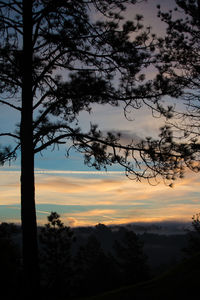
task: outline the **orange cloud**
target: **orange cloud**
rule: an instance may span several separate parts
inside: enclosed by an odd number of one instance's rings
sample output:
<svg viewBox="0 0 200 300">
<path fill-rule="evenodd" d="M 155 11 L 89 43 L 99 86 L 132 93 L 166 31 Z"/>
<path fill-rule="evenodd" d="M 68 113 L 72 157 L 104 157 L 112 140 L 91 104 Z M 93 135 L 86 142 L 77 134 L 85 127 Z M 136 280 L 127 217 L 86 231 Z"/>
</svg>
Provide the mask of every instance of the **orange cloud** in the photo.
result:
<svg viewBox="0 0 200 300">
<path fill-rule="evenodd" d="M 99 222 L 107 224 L 116 224 L 127 223 L 135 221 L 167 220 L 172 219 L 190 220 L 192 215 L 200 211 L 200 203 L 199 205 L 200 191 L 199 187 L 200 175 L 188 172 L 185 179 L 177 181 L 175 188 L 172 189 L 162 184 L 155 186 L 150 186 L 145 182 L 137 183 L 128 179 L 123 175 L 119 174 L 115 176 L 111 174 L 108 176 L 93 176 L 93 174 L 71 176 L 70 174 L 60 174 L 59 176 L 55 174 L 36 174 L 36 204 L 78 205 L 85 206 L 84 211 L 79 211 L 63 215 L 67 223 L 72 226 L 93 225 Z M 20 204 L 20 196 L 19 173 L 5 172 L 0 172 L 1 197 L 0 204 L 3 205 Z M 48 212 L 44 211 L 38 222 L 43 222 L 44 218 Z M 100 205 L 103 208 L 87 209 L 87 206 L 95 206 Z M 115 208 L 110 209 L 107 205 L 111 205 Z"/>
</svg>

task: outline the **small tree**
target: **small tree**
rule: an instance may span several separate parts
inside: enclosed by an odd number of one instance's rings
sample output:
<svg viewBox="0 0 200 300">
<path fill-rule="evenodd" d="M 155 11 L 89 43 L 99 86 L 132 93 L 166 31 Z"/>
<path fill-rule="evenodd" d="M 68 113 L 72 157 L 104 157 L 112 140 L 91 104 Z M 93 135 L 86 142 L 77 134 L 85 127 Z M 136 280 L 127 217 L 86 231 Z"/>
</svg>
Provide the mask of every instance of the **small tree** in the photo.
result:
<svg viewBox="0 0 200 300">
<path fill-rule="evenodd" d="M 39 237 L 40 237 L 41 249 L 41 278 L 43 282 L 43 286 L 45 289 L 45 294 L 47 293 L 52 296 L 52 295 L 59 296 L 68 295 L 71 284 L 70 283 L 72 275 L 71 247 L 74 240 L 73 231 L 68 227 L 64 226 L 60 219 L 60 215 L 55 212 L 51 212 L 50 216 L 48 216 L 48 223 L 43 227 L 41 229 Z"/>
</svg>

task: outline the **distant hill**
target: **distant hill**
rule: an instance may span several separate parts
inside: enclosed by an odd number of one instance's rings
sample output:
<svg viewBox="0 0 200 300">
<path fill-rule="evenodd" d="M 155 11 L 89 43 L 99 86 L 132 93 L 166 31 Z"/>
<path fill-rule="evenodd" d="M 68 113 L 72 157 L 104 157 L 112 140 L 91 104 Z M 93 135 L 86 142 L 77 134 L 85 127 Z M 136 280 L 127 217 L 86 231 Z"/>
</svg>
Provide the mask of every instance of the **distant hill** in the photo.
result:
<svg viewBox="0 0 200 300">
<path fill-rule="evenodd" d="M 112 291 L 99 296 L 88 298 L 88 300 L 146 300 L 146 299 L 150 300 L 181 299 L 182 297 L 190 299 L 198 299 L 199 291 L 200 265 L 200 253 L 193 257 L 184 261 L 173 268 L 159 277 L 149 281 L 132 286 L 125 287 L 118 290 Z"/>
<path fill-rule="evenodd" d="M 150 233 L 170 235 L 185 234 L 188 229 L 192 229 L 191 226 L 191 222 L 171 221 L 163 221 L 159 222 L 136 222 L 122 225 L 118 226 L 120 227 L 124 226 L 130 230 L 132 230 L 136 233 L 140 233 L 138 234 L 145 233 Z M 117 228 L 117 225 L 113 226 L 113 227 Z"/>
</svg>

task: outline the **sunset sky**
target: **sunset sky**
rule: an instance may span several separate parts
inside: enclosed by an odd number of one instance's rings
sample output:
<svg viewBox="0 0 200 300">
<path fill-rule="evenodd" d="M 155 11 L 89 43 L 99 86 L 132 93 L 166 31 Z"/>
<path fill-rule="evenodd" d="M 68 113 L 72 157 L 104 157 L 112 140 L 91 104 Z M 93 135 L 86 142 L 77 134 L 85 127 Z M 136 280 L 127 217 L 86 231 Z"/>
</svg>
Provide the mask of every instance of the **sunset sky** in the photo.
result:
<svg viewBox="0 0 200 300">
<path fill-rule="evenodd" d="M 190 221 L 192 216 L 200 211 L 200 175 L 188 172 L 183 180 L 177 181 L 174 188 L 169 188 L 161 182 L 155 186 L 151 186 L 145 181 L 139 183 L 131 180 L 126 177 L 123 169 L 117 166 L 109 167 L 108 172 L 98 171 L 86 167 L 80 154 L 72 150 L 69 158 L 65 158 L 65 149 L 63 145 L 59 151 L 50 149 L 41 155 L 37 155 L 35 161 L 37 217 L 40 224 L 45 223 L 47 215 L 52 211 L 57 211 L 66 225 L 77 226 L 94 225 L 98 223 L 111 224 L 118 224 L 141 221 L 152 222 L 169 220 Z M 153 118 L 147 108 L 131 112 L 132 122 L 125 119 L 122 107 L 115 108 L 108 106 L 95 105 L 91 115 L 85 112 L 81 113 L 80 118 L 81 128 L 88 130 L 90 122 L 99 124 L 100 129 L 104 131 L 110 130 L 121 131 L 128 139 L 131 135 L 142 137 L 151 136 L 156 137 L 159 128 L 162 124 L 162 119 Z M 10 167 L 8 163 L 0 169 L 0 221 L 20 222 L 20 162 L 19 157 Z M 137 13 L 143 13 L 145 25 L 152 25 L 154 30 L 160 35 L 164 27 L 156 17 L 156 4 L 162 3 L 164 9 L 170 9 L 175 1 L 158 1 L 150 0 L 145 3 L 141 3 L 128 10 L 126 18 L 130 19 Z M 6 107 L 1 105 L 0 110 L 0 126 L 2 132 L 8 132 L 19 120 L 19 116 L 11 112 Z M 1 139 L 0 144 L 10 143 L 8 139 Z"/>
</svg>

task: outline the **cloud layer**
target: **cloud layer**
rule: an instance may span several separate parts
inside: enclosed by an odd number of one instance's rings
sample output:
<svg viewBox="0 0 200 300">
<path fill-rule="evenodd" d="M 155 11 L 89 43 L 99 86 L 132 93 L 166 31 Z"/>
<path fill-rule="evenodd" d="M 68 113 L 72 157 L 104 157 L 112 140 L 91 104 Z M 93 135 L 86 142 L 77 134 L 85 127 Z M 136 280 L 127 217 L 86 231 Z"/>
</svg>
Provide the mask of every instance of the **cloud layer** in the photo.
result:
<svg viewBox="0 0 200 300">
<path fill-rule="evenodd" d="M 187 220 L 191 220 L 192 215 L 200 211 L 200 193 L 199 186 L 200 176 L 192 173 L 187 174 L 187 178 L 177 182 L 175 188 L 171 189 L 162 183 L 156 186 L 149 186 L 146 182 L 142 183 L 137 183 L 128 179 L 120 172 L 101 173 L 95 172 L 74 172 L 51 171 L 45 170 L 42 172 L 36 172 L 36 202 L 38 206 L 38 219 L 40 223 L 45 223 L 47 214 L 53 209 L 57 209 L 66 223 L 74 226 L 93 225 L 98 223 L 113 224 L 119 224 L 140 221 Z M 1 171 L 0 176 L 1 193 L 0 208 L 6 206 L 20 204 L 20 197 L 19 172 L 15 172 Z M 9 219 L 9 210 L 4 214 L 3 218 Z M 45 205 L 45 210 L 41 210 L 41 205 Z M 17 216 L 14 217 L 12 209 L 12 218 L 17 220 Z"/>
</svg>

